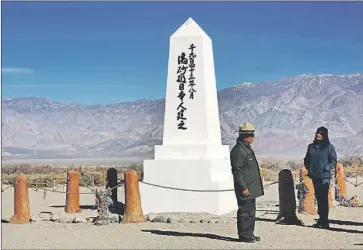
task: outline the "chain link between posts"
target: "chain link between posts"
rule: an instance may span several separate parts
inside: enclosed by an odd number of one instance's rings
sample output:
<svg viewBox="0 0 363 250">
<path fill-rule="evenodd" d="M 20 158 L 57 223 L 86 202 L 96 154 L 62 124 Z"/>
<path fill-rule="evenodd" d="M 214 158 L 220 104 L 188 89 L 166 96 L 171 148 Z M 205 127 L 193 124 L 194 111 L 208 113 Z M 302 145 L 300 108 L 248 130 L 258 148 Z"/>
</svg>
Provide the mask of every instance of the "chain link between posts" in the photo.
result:
<svg viewBox="0 0 363 250">
<path fill-rule="evenodd" d="M 233 189 L 228 189 L 210 190 L 192 189 L 178 188 L 166 186 L 159 185 L 146 182 L 142 181 L 138 181 L 146 185 L 162 188 L 166 189 L 182 191 L 197 192 L 225 192 L 236 191 Z M 48 192 L 71 194 L 76 194 L 74 193 L 63 191 L 59 191 L 46 188 L 37 188 Z M 116 188 L 123 186 L 123 183 L 119 183 L 119 184 L 111 188 L 107 188 L 111 191 Z M 96 190 L 91 190 L 94 192 L 79 192 L 79 194 L 95 194 L 96 192 Z M 278 181 L 274 181 L 274 182 L 264 185 L 264 189 L 265 188 L 274 184 L 278 183 Z M 38 191 L 33 188 L 31 188 L 35 191 Z"/>
<path fill-rule="evenodd" d="M 142 181 L 138 181 L 143 184 L 160 188 L 174 190 L 192 192 L 227 192 L 236 191 L 233 189 L 223 189 L 213 190 L 193 189 L 179 188 L 167 186 L 160 185 Z M 37 188 L 31 187 L 34 191 L 37 191 L 42 190 L 46 193 L 47 192 L 70 194 L 76 194 L 74 193 L 64 191 L 60 191 L 58 190 L 61 186 L 60 187 L 53 189 L 51 189 L 43 187 L 35 187 Z M 91 190 L 93 192 L 79 192 L 80 195 L 95 194 L 97 189 L 92 189 L 88 186 L 83 186 Z M 116 188 L 123 186 L 123 182 L 120 182 L 120 183 L 113 187 L 108 189 L 111 191 Z M 262 187 L 266 188 L 274 184 L 278 183 L 278 180 L 273 182 L 265 185 Z M 11 185 L 6 188 L 2 190 L 2 192 L 9 188 L 13 186 L 14 185 Z"/>
<path fill-rule="evenodd" d="M 236 191 L 233 189 L 219 189 L 213 190 L 193 189 L 181 188 L 166 186 L 151 183 L 142 181 L 138 181 L 141 183 L 151 186 L 165 189 L 182 191 L 193 192 L 229 192 Z M 58 189 L 64 185 L 60 186 L 60 187 L 52 189 L 41 187 L 31 187 L 34 191 L 43 190 L 46 194 L 46 192 L 61 193 L 67 194 L 67 192 L 65 191 L 59 191 Z M 81 195 L 95 194 L 97 189 L 93 189 L 88 186 L 83 186 L 91 190 L 93 192 L 79 192 L 80 196 Z M 363 184 L 363 182 L 359 183 L 353 183 L 348 180 L 348 178 L 345 178 L 346 181 L 351 184 L 357 187 Z M 264 188 L 266 188 L 279 182 L 277 181 L 273 181 L 273 182 L 263 185 Z M 110 191 L 116 188 L 123 186 L 123 182 L 121 182 L 115 186 L 111 188 L 108 188 Z M 1 190 L 1 192 L 2 192 L 15 185 L 9 185 L 9 186 Z M 89 184 L 90 180 L 85 184 Z M 74 194 L 69 192 L 68 192 L 68 194 Z"/>
</svg>

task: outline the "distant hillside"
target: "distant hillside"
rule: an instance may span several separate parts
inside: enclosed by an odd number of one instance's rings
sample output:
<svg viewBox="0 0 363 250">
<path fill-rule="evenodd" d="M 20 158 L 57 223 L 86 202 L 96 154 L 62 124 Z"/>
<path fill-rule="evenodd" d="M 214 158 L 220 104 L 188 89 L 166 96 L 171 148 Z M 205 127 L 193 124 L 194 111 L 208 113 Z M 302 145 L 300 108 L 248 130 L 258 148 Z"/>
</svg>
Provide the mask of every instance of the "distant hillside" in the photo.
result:
<svg viewBox="0 0 363 250">
<path fill-rule="evenodd" d="M 255 150 L 259 154 L 304 155 L 307 144 L 311 142 L 316 128 L 323 125 L 329 128 L 331 140 L 340 154 L 363 154 L 363 73 L 347 75 L 304 75 L 285 78 L 273 82 L 244 83 L 218 91 L 222 136 L 224 144 L 234 144 L 238 125 L 246 121 L 252 121 L 257 126 Z M 41 98 L 3 98 L 2 103 L 3 115 L 2 128 L 3 152 L 9 159 L 22 158 L 63 158 L 126 157 L 152 157 L 153 144 L 161 144 L 164 114 L 164 100 L 148 101 L 144 100 L 106 105 L 96 105 L 64 104 Z"/>
</svg>

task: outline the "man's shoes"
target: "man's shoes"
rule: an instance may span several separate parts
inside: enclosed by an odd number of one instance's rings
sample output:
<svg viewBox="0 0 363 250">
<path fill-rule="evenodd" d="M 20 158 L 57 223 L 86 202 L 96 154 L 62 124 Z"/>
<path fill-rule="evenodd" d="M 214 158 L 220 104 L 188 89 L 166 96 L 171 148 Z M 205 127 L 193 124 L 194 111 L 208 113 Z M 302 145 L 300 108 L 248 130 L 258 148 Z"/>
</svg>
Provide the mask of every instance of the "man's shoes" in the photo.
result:
<svg viewBox="0 0 363 250">
<path fill-rule="evenodd" d="M 257 236 L 253 236 L 253 237 L 255 240 L 256 241 L 260 241 L 261 239 L 261 238 Z"/>
<path fill-rule="evenodd" d="M 321 228 L 321 224 L 318 222 L 314 224 L 313 223 L 312 227 L 317 228 Z"/>
<path fill-rule="evenodd" d="M 251 243 L 255 243 L 257 241 L 256 238 L 257 237 L 251 236 L 253 237 L 240 236 L 239 238 L 239 242 Z"/>
<path fill-rule="evenodd" d="M 320 221 L 316 222 L 318 223 L 313 224 L 313 226 L 311 227 L 323 229 L 328 229 L 330 228 L 329 223 L 323 223 Z"/>
</svg>

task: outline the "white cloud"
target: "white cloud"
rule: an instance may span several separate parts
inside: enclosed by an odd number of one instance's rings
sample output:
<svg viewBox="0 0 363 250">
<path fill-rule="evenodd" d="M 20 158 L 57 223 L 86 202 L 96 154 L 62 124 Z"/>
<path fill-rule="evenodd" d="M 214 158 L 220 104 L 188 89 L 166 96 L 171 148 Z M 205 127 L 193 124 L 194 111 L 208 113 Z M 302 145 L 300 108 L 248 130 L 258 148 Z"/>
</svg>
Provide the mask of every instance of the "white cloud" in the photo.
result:
<svg viewBox="0 0 363 250">
<path fill-rule="evenodd" d="M 7 87 L 14 88 L 38 88 L 49 87 L 49 85 L 29 84 L 4 84 L 2 85 Z"/>
<path fill-rule="evenodd" d="M 33 73 L 33 70 L 26 68 L 20 68 L 12 67 L 14 68 L 9 67 L 7 68 L 2 68 L 1 71 L 2 73 L 21 74 L 29 74 Z"/>
<path fill-rule="evenodd" d="M 100 84 L 99 85 L 95 84 L 88 85 L 72 84 L 6 84 L 2 83 L 3 87 L 12 88 L 56 88 L 65 87 L 69 88 L 76 87 L 85 87 L 83 88 L 92 87 L 112 88 L 123 87 L 138 89 L 149 89 L 153 87 L 149 85 L 148 86 L 132 85 L 122 84 L 118 85 L 114 85 Z"/>
</svg>

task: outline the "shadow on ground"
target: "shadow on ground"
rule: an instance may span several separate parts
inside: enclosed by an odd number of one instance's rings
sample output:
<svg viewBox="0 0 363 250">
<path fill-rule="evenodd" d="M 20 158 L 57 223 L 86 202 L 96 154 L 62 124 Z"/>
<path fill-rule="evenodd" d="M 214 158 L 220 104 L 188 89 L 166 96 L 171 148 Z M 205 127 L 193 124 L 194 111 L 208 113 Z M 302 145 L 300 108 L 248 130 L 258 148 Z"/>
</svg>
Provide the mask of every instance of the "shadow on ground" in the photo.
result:
<svg viewBox="0 0 363 250">
<path fill-rule="evenodd" d="M 343 225 L 358 226 L 363 226 L 363 222 L 356 222 L 348 221 L 334 220 L 330 220 L 328 221 L 332 224 Z"/>
<path fill-rule="evenodd" d="M 94 210 L 97 208 L 93 205 L 80 205 L 80 209 L 83 209 Z M 57 208 L 65 208 L 65 205 L 52 205 L 48 207 Z"/>
<path fill-rule="evenodd" d="M 363 223 L 361 222 L 344 221 L 340 220 L 329 220 L 330 224 L 342 225 L 351 226 L 363 226 Z M 327 230 L 338 232 L 354 233 L 359 234 L 363 234 L 363 231 L 350 229 L 346 229 L 340 228 L 331 227 Z M 318 219 L 314 220 L 317 221 L 317 220 Z"/>
<path fill-rule="evenodd" d="M 346 221 L 334 220 L 330 220 L 331 225 L 332 224 L 354 226 L 363 226 L 363 223 L 357 222 Z M 338 232 L 352 233 L 359 234 L 363 234 L 363 231 L 351 229 L 347 229 L 331 227 L 327 230 Z M 274 219 L 262 218 L 256 217 L 256 221 L 272 222 L 276 223 L 276 220 Z M 319 229 L 322 230 L 324 229 Z M 309 227 L 311 227 L 310 225 Z"/>
<path fill-rule="evenodd" d="M 123 215 L 124 213 L 125 206 L 124 205 L 122 202 L 118 202 L 117 204 L 110 207 L 109 210 L 111 213 L 115 214 L 119 214 Z M 80 205 L 80 209 L 89 210 L 96 210 L 97 208 L 96 206 L 92 205 Z M 65 208 L 65 205 L 52 205 L 48 207 L 57 208 Z"/>
<path fill-rule="evenodd" d="M 262 218 L 256 217 L 255 220 L 257 221 L 272 222 L 276 222 L 276 219 Z"/>
<path fill-rule="evenodd" d="M 232 242 L 238 242 L 238 239 L 236 238 L 220 236 L 218 235 L 206 233 L 198 233 L 182 232 L 172 231 L 152 230 L 140 230 L 143 232 L 148 232 L 154 234 L 167 236 L 184 237 L 182 236 L 191 237 L 196 237 L 212 239 L 219 240 L 227 241 Z"/>
<path fill-rule="evenodd" d="M 353 233 L 359 234 L 363 234 L 363 231 L 356 230 L 350 229 L 334 228 L 331 227 L 327 230 L 338 232 Z"/>
</svg>

